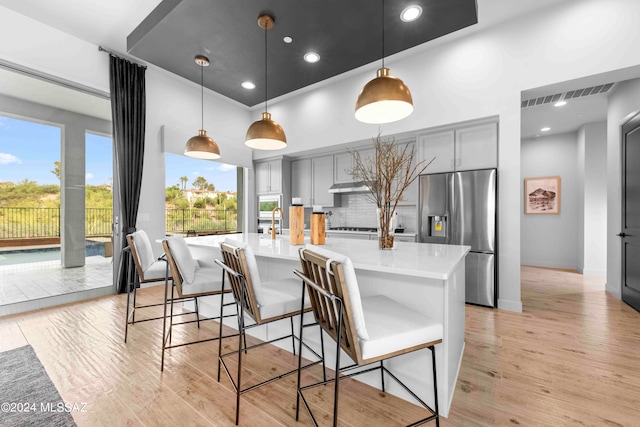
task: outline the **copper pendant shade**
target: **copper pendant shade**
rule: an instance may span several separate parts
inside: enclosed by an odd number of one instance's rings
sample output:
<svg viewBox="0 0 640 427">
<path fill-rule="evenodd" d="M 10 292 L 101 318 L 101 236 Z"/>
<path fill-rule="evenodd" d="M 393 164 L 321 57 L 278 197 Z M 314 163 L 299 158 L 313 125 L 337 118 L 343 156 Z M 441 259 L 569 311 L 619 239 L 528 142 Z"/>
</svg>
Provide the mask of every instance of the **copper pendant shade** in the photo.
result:
<svg viewBox="0 0 640 427">
<path fill-rule="evenodd" d="M 382 67 L 377 70 L 377 77 L 367 83 L 363 88 L 358 97 L 355 108 L 355 118 L 363 123 L 378 124 L 391 123 L 402 119 L 410 115 L 413 111 L 413 103 L 412 96 L 409 89 L 400 78 L 390 76 L 390 70 L 384 66 L 384 0 L 382 1 Z"/>
<path fill-rule="evenodd" d="M 388 123 L 400 120 L 410 115 L 413 110 L 413 103 L 411 94 L 408 88 L 401 79 L 389 75 L 389 68 L 381 68 L 377 70 L 377 77 L 366 84 L 357 99 L 355 115 L 356 119 L 364 123 L 381 124 Z"/>
<path fill-rule="evenodd" d="M 216 142 L 206 134 L 206 130 L 200 129 L 197 135 L 190 138 L 185 145 L 184 155 L 191 157 L 201 159 L 214 160 L 220 158 L 220 151 Z M 202 118 L 201 127 L 205 127 L 203 125 L 203 68 L 209 65 L 209 59 L 202 55 L 198 55 L 195 57 L 195 61 L 201 68 L 201 108 Z"/>
<path fill-rule="evenodd" d="M 281 126 L 271 119 L 271 115 L 267 109 L 267 31 L 273 27 L 274 23 L 273 17 L 266 15 L 261 15 L 258 19 L 258 26 L 265 31 L 265 112 L 262 113 L 261 119 L 251 124 L 247 131 L 245 141 L 245 145 L 254 149 L 267 150 L 275 150 L 285 148 L 287 144 L 285 132 Z"/>
</svg>

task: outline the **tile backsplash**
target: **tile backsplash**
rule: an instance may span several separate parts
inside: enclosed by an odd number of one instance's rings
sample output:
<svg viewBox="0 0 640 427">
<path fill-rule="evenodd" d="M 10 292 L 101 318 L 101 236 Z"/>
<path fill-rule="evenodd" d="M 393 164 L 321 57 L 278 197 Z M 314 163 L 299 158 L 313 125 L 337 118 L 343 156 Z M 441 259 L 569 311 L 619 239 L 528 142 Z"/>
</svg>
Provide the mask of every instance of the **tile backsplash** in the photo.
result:
<svg viewBox="0 0 640 427">
<path fill-rule="evenodd" d="M 342 194 L 342 207 L 324 208 L 325 212 L 331 211 L 332 215 L 326 218 L 330 221 L 330 227 L 377 227 L 376 210 L 376 204 L 364 193 L 355 193 L 351 194 Z M 415 233 L 417 230 L 417 206 L 399 206 L 396 211 L 398 214 L 398 227 L 404 227 L 406 233 Z M 305 216 L 308 215 L 306 211 L 311 209 L 305 209 Z"/>
</svg>

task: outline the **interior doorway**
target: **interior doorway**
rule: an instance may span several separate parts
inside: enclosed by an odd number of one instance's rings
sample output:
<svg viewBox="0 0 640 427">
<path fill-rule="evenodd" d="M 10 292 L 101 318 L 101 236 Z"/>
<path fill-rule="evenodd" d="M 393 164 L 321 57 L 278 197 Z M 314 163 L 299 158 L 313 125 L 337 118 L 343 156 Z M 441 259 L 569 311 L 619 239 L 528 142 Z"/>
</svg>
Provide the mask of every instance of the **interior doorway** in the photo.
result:
<svg viewBox="0 0 640 427">
<path fill-rule="evenodd" d="M 521 119 L 521 195 L 521 265 L 573 270 L 588 276 L 600 276 L 604 291 L 607 260 L 607 97 L 615 88 L 615 81 L 608 81 L 606 75 L 596 79 L 580 79 L 529 90 L 522 92 Z M 558 189 L 532 189 L 537 192 L 549 190 L 553 192 L 555 202 L 559 208 L 551 211 L 539 211 L 526 209 L 531 195 L 525 194 L 524 181 L 540 183 L 551 181 L 558 183 Z"/>
<path fill-rule="evenodd" d="M 622 127 L 622 231 L 618 234 L 622 241 L 622 300 L 640 312 L 640 266 L 637 262 L 640 258 L 640 123 L 640 113 Z"/>
</svg>

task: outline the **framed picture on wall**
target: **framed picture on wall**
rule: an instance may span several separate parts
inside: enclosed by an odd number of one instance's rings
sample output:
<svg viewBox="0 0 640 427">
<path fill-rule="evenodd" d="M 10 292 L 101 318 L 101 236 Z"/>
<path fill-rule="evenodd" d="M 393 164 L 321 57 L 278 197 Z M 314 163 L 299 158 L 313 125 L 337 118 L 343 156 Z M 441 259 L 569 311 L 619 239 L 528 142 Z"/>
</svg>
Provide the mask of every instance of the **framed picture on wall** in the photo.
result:
<svg viewBox="0 0 640 427">
<path fill-rule="evenodd" d="M 524 183 L 524 198 L 525 214 L 560 214 L 561 198 L 561 176 L 550 176 L 548 177 L 525 178 Z"/>
</svg>

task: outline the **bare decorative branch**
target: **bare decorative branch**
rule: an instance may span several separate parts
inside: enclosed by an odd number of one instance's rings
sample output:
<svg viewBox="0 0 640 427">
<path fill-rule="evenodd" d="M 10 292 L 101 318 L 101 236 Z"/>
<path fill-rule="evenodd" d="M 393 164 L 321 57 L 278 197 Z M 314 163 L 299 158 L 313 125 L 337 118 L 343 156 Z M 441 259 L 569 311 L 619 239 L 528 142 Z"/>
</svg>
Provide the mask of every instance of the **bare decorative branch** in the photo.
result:
<svg viewBox="0 0 640 427">
<path fill-rule="evenodd" d="M 379 133 L 373 140 L 375 152 L 375 156 L 362 158 L 361 154 L 353 150 L 348 150 L 354 157 L 354 167 L 349 173 L 359 181 L 364 181 L 370 189 L 369 199 L 373 201 L 380 210 L 380 227 L 383 235 L 394 231 L 389 229 L 398 203 L 409 186 L 422 174 L 435 158 L 427 163 L 425 161 L 415 162 L 415 148 L 406 143 L 403 147 L 396 143 L 394 138 L 383 139 Z"/>
</svg>

